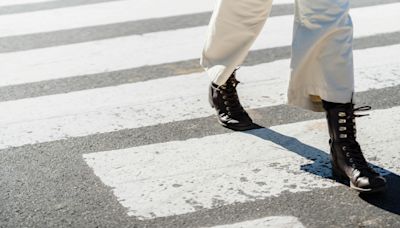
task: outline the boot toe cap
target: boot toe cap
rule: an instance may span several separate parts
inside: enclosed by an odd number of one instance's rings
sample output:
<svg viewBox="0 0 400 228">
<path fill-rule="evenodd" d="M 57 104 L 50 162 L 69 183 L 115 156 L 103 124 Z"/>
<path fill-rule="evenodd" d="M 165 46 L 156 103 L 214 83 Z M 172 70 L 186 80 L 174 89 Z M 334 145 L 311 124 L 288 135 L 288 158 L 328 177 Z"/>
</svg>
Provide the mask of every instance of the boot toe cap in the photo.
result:
<svg viewBox="0 0 400 228">
<path fill-rule="evenodd" d="M 355 184 L 355 187 L 358 188 L 363 191 L 368 191 L 373 192 L 383 190 L 385 189 L 387 182 L 385 178 L 381 176 L 375 176 L 371 177 L 362 177 L 358 178 Z"/>
<path fill-rule="evenodd" d="M 233 130 L 243 131 L 253 129 L 254 127 L 254 126 L 253 122 L 249 121 L 240 121 L 235 120 L 231 121 L 227 121 L 229 122 L 225 123 L 225 127 L 229 128 Z"/>
</svg>

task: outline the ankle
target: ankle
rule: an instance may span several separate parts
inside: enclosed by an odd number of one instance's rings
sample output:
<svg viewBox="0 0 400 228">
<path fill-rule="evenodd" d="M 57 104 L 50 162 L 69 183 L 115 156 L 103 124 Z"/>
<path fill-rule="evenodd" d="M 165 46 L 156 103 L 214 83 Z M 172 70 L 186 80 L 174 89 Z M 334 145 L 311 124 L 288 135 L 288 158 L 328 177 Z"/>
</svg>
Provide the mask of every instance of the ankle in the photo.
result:
<svg viewBox="0 0 400 228">
<path fill-rule="evenodd" d="M 341 107 L 344 108 L 351 107 L 353 104 L 351 102 L 347 103 L 339 103 L 331 102 L 323 100 L 322 99 L 323 107 L 326 110 L 324 111 L 329 111 L 329 110 Z"/>
</svg>

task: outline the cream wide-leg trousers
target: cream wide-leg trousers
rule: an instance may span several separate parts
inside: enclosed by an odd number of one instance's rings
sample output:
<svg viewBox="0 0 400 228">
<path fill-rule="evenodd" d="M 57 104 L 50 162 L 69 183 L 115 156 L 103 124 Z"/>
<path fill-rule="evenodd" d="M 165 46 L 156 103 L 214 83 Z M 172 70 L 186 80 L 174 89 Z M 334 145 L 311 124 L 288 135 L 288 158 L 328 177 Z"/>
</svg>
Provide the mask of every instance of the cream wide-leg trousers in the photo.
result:
<svg viewBox="0 0 400 228">
<path fill-rule="evenodd" d="M 353 35 L 352 21 L 348 13 L 349 9 L 349 0 L 295 0 L 295 14 L 292 45 L 291 73 L 288 91 L 288 104 L 315 111 L 322 111 L 321 99 L 332 102 L 347 103 L 351 101 L 354 88 L 352 45 Z M 251 46 L 263 27 L 266 20 L 271 10 L 272 0 L 217 0 L 216 7 L 212 15 L 205 44 L 200 63 L 205 69 L 213 82 L 219 85 L 224 84 L 232 73 L 245 59 Z"/>
</svg>

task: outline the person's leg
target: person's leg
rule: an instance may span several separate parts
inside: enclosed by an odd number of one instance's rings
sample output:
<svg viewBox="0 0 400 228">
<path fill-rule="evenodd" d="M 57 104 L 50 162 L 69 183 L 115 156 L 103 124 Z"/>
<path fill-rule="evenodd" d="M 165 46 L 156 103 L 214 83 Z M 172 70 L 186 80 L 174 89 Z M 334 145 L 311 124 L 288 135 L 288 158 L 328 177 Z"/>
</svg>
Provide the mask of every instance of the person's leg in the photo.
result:
<svg viewBox="0 0 400 228">
<path fill-rule="evenodd" d="M 288 103 L 315 111 L 325 110 L 328 123 L 333 171 L 334 175 L 350 180 L 351 187 L 362 192 L 373 192 L 385 189 L 386 180 L 368 166 L 367 162 L 356 139 L 355 112 L 359 109 L 354 109 L 352 98 L 354 91 L 353 60 L 352 51 L 353 31 L 351 19 L 348 13 L 349 9 L 349 0 L 296 0 L 296 4 L 291 69 L 291 79 L 288 92 Z"/>
<path fill-rule="evenodd" d="M 238 82 L 235 77 L 235 70 L 243 61 L 247 55 L 249 49 L 260 32 L 271 10 L 272 0 L 217 0 L 217 4 L 212 16 L 209 26 L 207 37 L 200 62 L 206 71 L 212 82 L 210 86 L 209 98 L 211 106 L 216 109 L 219 123 L 223 126 L 235 130 L 245 130 L 253 128 L 252 120 L 240 104 L 236 89 Z"/>
<path fill-rule="evenodd" d="M 228 79 L 232 73 L 243 61 L 247 55 L 249 49 L 260 32 L 270 12 L 272 4 L 272 0 L 218 0 L 211 18 L 205 43 L 200 62 L 213 82 L 218 85 L 223 85 Z"/>
<path fill-rule="evenodd" d="M 321 99 L 341 103 L 346 103 L 351 101 L 354 88 L 353 75 L 353 60 L 352 51 L 353 29 L 351 18 L 348 13 L 349 9 L 349 0 L 296 0 L 295 5 L 295 17 L 293 33 L 291 69 L 291 77 L 288 92 L 288 103 L 297 106 L 316 111 L 322 111 L 322 106 Z"/>
</svg>

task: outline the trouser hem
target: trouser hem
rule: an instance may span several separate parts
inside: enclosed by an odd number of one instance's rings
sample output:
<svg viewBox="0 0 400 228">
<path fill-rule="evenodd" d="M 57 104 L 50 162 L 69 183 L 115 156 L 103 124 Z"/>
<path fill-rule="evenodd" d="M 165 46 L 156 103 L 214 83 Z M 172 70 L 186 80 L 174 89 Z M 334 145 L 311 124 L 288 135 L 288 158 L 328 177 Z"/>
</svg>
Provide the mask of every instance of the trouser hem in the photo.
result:
<svg viewBox="0 0 400 228">
<path fill-rule="evenodd" d="M 288 97 L 287 104 L 290 105 L 317 112 L 323 112 L 324 110 L 322 104 L 322 99 L 329 102 L 340 103 L 348 103 L 352 101 L 352 97 L 354 92 L 349 90 L 341 91 L 330 89 L 322 88 L 319 86 L 312 86 L 312 87 L 292 89 L 289 89 L 288 93 Z"/>
</svg>

